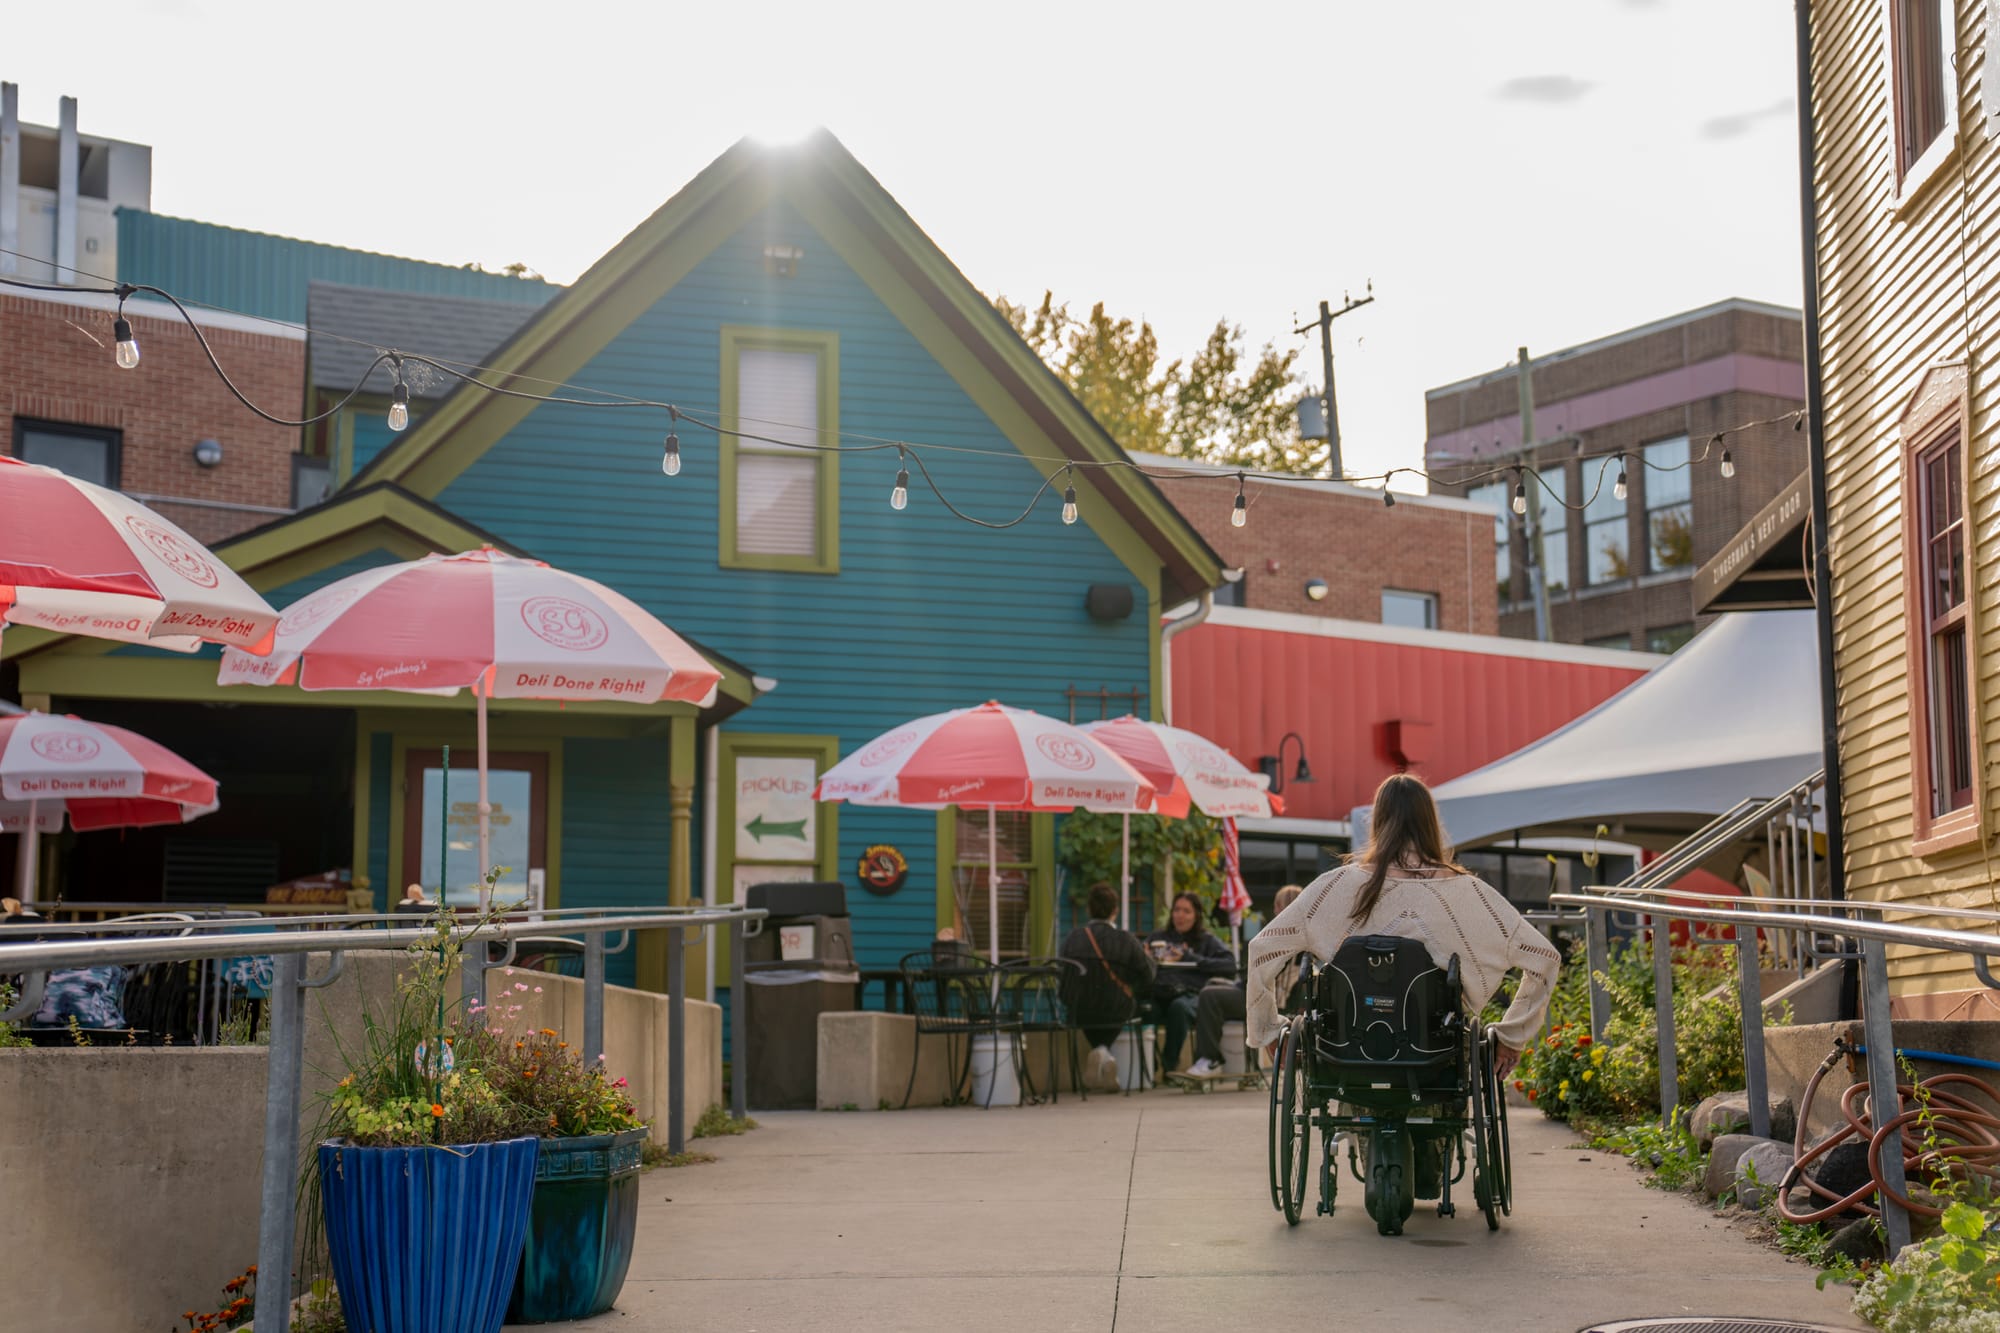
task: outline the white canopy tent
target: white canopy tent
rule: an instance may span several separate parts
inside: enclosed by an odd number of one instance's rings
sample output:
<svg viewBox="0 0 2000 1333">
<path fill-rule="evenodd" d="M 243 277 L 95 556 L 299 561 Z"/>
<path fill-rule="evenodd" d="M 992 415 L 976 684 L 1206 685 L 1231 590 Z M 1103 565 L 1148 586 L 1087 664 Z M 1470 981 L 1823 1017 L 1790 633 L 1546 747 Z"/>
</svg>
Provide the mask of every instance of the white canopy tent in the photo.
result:
<svg viewBox="0 0 2000 1333">
<path fill-rule="evenodd" d="M 1434 788 L 1447 838 L 1460 849 L 1537 835 L 1594 837 L 1601 823 L 1615 841 L 1659 848 L 1672 844 L 1746 798 L 1779 796 L 1823 767 L 1816 629 L 1811 610 L 1729 613 L 1710 625 L 1670 659 L 1594 709 L 1523 749 Z M 1355 829 L 1365 830 L 1368 809 L 1355 814 Z"/>
</svg>

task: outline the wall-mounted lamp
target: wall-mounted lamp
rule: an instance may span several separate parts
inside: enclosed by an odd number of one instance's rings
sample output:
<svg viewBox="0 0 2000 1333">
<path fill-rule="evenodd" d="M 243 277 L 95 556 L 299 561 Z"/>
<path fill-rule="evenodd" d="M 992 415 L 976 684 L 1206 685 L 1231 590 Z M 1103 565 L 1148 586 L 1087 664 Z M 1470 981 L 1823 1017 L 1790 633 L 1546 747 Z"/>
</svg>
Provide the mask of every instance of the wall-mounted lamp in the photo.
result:
<svg viewBox="0 0 2000 1333">
<path fill-rule="evenodd" d="M 203 468 L 212 468 L 218 466 L 223 460 L 223 449 L 219 442 L 213 439 L 201 439 L 193 448 L 192 454 L 195 462 Z"/>
<path fill-rule="evenodd" d="M 1302 737 L 1296 732 L 1289 732 L 1281 739 L 1277 754 L 1261 756 L 1258 761 L 1259 770 L 1271 779 L 1269 790 L 1275 793 L 1282 793 L 1286 784 L 1283 769 L 1283 759 L 1286 742 L 1297 741 L 1299 753 L 1296 769 L 1291 778 L 1292 784 L 1308 784 L 1315 781 L 1306 759 Z"/>
<path fill-rule="evenodd" d="M 1316 577 L 1307 580 L 1304 586 L 1305 595 L 1312 601 L 1317 602 L 1322 601 L 1327 597 L 1329 590 L 1328 585 L 1324 579 Z"/>
<path fill-rule="evenodd" d="M 772 244 L 764 247 L 763 254 L 766 274 L 785 278 L 795 276 L 804 252 L 802 248 L 784 244 Z"/>
</svg>

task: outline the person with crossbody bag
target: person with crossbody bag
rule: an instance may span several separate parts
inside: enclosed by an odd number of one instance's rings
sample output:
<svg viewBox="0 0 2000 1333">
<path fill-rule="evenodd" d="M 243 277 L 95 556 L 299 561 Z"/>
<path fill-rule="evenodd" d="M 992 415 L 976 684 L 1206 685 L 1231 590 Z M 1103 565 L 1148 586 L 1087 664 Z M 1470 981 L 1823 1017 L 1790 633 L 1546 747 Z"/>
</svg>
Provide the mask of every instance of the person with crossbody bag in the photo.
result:
<svg viewBox="0 0 2000 1333">
<path fill-rule="evenodd" d="M 1085 1079 L 1091 1086 L 1114 1089 L 1119 1085 L 1117 1062 L 1112 1047 L 1124 1025 L 1139 1012 L 1140 996 L 1149 992 L 1154 975 L 1154 962 L 1136 937 L 1112 923 L 1118 908 L 1118 893 L 1107 883 L 1093 884 L 1086 895 L 1090 920 L 1072 931 L 1061 946 L 1061 957 L 1080 963 L 1080 971 L 1066 976 L 1063 998 L 1075 1026 L 1083 1030 L 1092 1048 L 1086 1060 Z"/>
</svg>

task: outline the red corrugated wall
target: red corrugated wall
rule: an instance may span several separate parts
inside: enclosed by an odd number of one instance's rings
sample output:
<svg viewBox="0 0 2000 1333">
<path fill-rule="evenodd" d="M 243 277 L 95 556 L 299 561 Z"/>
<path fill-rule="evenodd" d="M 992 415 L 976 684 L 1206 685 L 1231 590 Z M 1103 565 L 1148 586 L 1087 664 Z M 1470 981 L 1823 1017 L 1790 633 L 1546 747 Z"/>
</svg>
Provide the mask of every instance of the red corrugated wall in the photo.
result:
<svg viewBox="0 0 2000 1333">
<path fill-rule="evenodd" d="M 1401 768 L 1387 746 L 1390 722 L 1424 723 L 1429 758 L 1408 767 L 1431 783 L 1446 781 L 1519 749 L 1593 707 L 1645 673 L 1639 669 L 1210 624 L 1196 626 L 1172 640 L 1173 722 L 1221 744 L 1253 769 L 1260 755 L 1273 754 L 1286 732 L 1300 732 L 1315 781 L 1304 786 L 1288 781 L 1297 759 L 1297 743 L 1286 748 L 1285 817 L 1345 820 L 1354 806 L 1367 803 L 1381 778 Z"/>
</svg>

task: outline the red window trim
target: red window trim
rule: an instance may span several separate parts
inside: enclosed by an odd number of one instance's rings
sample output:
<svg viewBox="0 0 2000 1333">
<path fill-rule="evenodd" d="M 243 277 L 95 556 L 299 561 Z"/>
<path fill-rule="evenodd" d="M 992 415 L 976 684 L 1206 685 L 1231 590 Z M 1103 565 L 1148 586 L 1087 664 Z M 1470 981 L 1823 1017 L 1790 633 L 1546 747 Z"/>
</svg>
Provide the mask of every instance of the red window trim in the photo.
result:
<svg viewBox="0 0 2000 1333">
<path fill-rule="evenodd" d="M 1971 443 L 1964 437 L 1967 412 L 1965 371 L 1962 364 L 1949 364 L 1929 370 L 1902 417 L 1903 592 L 1912 770 L 1912 853 L 1924 858 L 1980 839 L 1985 798 L 1984 768 L 1978 745 L 1981 728 L 1976 667 L 1976 643 L 1970 608 L 1971 591 L 1956 613 L 1957 623 L 1965 626 L 1968 738 L 1971 760 L 1971 791 L 1967 803 L 1941 814 L 1932 813 L 1930 643 L 1933 628 L 1924 574 L 1926 547 L 1923 470 L 1926 461 L 1954 441 L 1959 447 L 1961 494 L 1970 502 L 1964 467 Z"/>
</svg>

